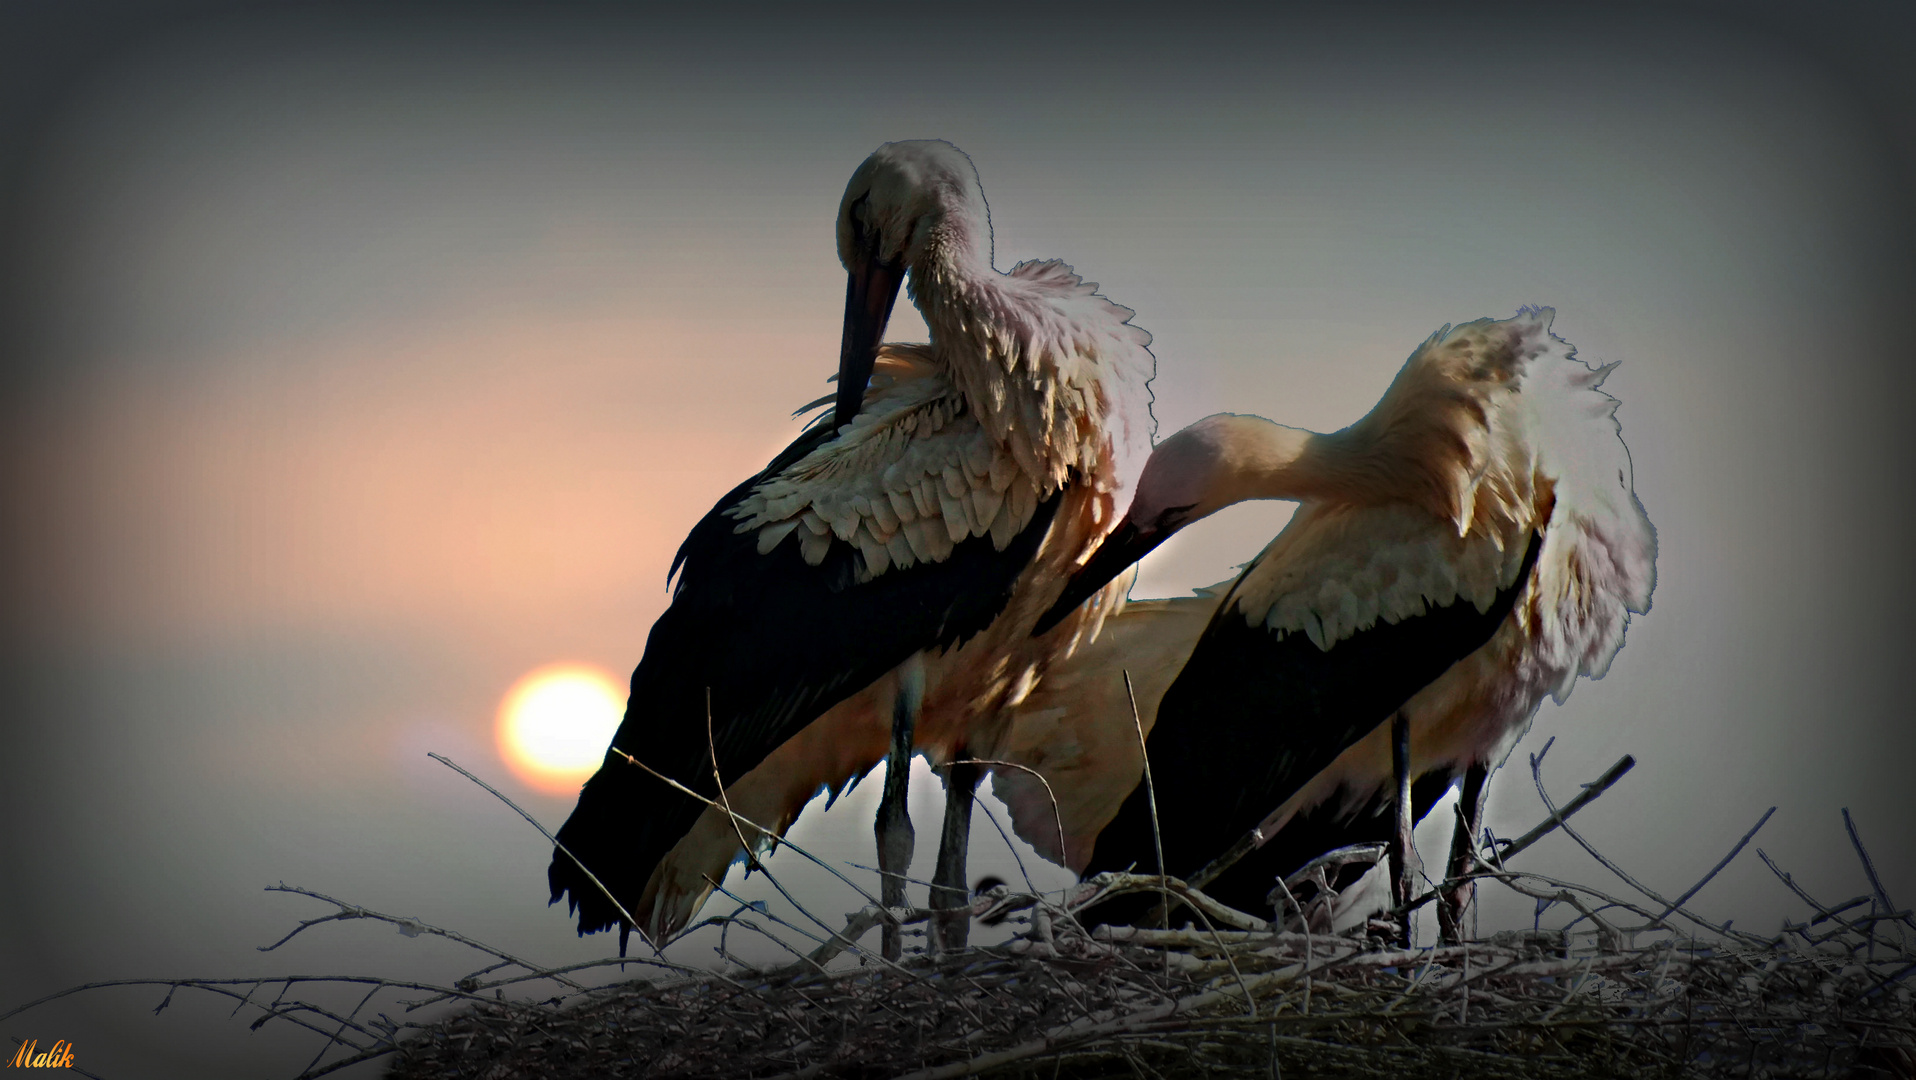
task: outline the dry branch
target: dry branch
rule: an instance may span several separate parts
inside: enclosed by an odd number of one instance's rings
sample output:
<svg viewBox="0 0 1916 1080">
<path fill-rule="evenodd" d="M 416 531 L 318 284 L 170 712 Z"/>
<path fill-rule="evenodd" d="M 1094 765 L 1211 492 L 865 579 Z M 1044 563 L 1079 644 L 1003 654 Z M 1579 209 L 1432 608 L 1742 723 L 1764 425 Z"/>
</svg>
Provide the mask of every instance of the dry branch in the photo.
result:
<svg viewBox="0 0 1916 1080">
<path fill-rule="evenodd" d="M 857 942 L 879 926 L 925 923 L 932 910 L 863 908 L 821 937 L 753 904 L 703 924 L 771 935 L 758 916 L 816 944 L 787 965 L 707 973 L 659 959 L 607 959 L 551 969 L 421 921 L 381 914 L 306 889 L 275 887 L 335 905 L 336 912 L 303 921 L 268 950 L 319 925 L 371 920 L 465 944 L 488 964 L 451 985 L 350 975 L 220 979 L 119 980 L 66 990 L 0 1016 L 99 985 L 148 985 L 197 990 L 223 995 L 258 1013 L 254 1026 L 283 1019 L 322 1040 L 302 1079 L 388 1056 L 393 1078 L 780 1077 L 1143 1076 L 1521 1077 L 1908 1077 L 1916 1063 L 1912 914 L 1893 908 L 1852 822 L 1845 821 L 1872 891 L 1833 907 L 1819 903 L 1766 854 L 1758 854 L 1811 910 L 1772 939 L 1725 931 L 1682 906 L 1756 835 L 1752 828 L 1721 863 L 1673 903 L 1643 888 L 1648 905 L 1511 867 L 1492 850 L 1468 877 L 1559 903 L 1579 914 L 1545 931 L 1507 931 L 1452 946 L 1400 949 L 1380 934 L 1315 932 L 1228 908 L 1180 880 L 1149 874 L 1101 874 L 1060 899 L 1001 887 L 972 901 L 971 914 L 1017 917 L 1022 930 L 1003 944 L 885 962 Z M 1110 894 L 1163 891 L 1198 915 L 1194 927 L 1083 927 L 1073 913 Z M 412 1010 L 450 1001 L 462 1009 L 450 1018 L 395 1019 L 372 1011 L 383 994 Z M 628 963 L 649 964 L 662 978 L 591 985 L 585 974 Z M 296 996 L 314 983 L 363 989 L 337 1009 Z M 1595 795 L 1563 805 L 1531 837 L 1542 835 Z M 1679 935 L 1664 920 L 1679 913 L 1699 930 Z M 758 826 L 732 813 L 741 834 Z"/>
<path fill-rule="evenodd" d="M 526 1076 L 907 1076 L 919 1080 L 976 1076 L 1196 1076 L 1251 1071 L 1275 1075 L 1589 1077 L 1626 1074 L 1848 1076 L 1916 1061 L 1916 1032 L 1906 980 L 1916 965 L 1902 938 L 1873 937 L 1884 956 L 1858 964 L 1875 926 L 1909 916 L 1890 909 L 1882 892 L 1826 909 L 1793 884 L 1815 917 L 1772 939 L 1725 931 L 1683 906 L 1749 843 L 1755 828 L 1675 903 L 1645 888 L 1578 836 L 1595 857 L 1644 894 L 1653 907 L 1498 863 L 1480 865 L 1471 878 L 1562 903 L 1578 916 L 1553 932 L 1505 932 L 1451 947 L 1390 948 L 1383 938 L 1294 931 L 1219 904 L 1185 882 L 1153 874 L 1101 874 L 1058 902 L 1003 887 L 974 901 L 973 914 L 1025 912 L 1026 930 L 1005 944 L 953 954 L 908 956 L 896 970 L 868 964 L 838 971 L 786 968 L 758 974 L 748 994 L 723 994 L 692 978 L 639 1000 L 614 989 L 541 1016 L 553 1039 L 531 1039 L 538 1054 L 477 1059 L 444 1056 L 457 1024 L 408 1045 L 395 1077 L 446 1077 L 480 1065 Z M 1080 927 L 1071 913 L 1117 893 L 1161 891 L 1202 915 L 1191 928 Z M 1561 808 L 1524 838 L 1524 846 L 1556 827 L 1630 767 L 1627 758 Z M 842 936 L 856 939 L 887 917 L 871 908 L 851 916 Z M 1691 920 L 1708 938 L 1677 935 L 1664 922 L 1673 913 Z M 900 921 L 923 920 L 930 912 L 899 913 Z M 1869 915 L 1842 917 L 1864 903 Z"/>
</svg>

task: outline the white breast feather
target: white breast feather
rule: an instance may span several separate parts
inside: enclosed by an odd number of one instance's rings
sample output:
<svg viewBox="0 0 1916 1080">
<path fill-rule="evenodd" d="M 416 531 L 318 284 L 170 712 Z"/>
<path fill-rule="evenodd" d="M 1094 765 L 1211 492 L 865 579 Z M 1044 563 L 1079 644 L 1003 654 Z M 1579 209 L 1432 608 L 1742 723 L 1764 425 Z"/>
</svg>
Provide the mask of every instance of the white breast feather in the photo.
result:
<svg viewBox="0 0 1916 1080">
<path fill-rule="evenodd" d="M 1283 632 L 1304 632 L 1323 649 L 1380 621 L 1395 622 L 1461 598 L 1486 611 L 1498 590 L 1512 583 L 1532 530 L 1546 533 L 1531 596 L 1515 615 L 1548 654 L 1578 654 L 1569 676 L 1600 673 L 1620 642 L 1625 610 L 1646 611 L 1654 573 L 1654 535 L 1629 486 L 1629 461 L 1613 415 L 1617 402 L 1597 389 L 1607 369 L 1594 371 L 1548 331 L 1553 312 L 1541 308 L 1502 322 L 1484 320 L 1441 331 L 1415 353 L 1370 416 L 1333 437 L 1358 464 L 1350 500 L 1316 499 L 1303 503 L 1289 527 L 1263 552 L 1240 586 L 1235 603 L 1250 621 Z M 1406 477 L 1398 499 L 1377 504 L 1389 485 L 1377 477 Z"/>
<path fill-rule="evenodd" d="M 1487 611 L 1499 589 L 1515 578 L 1525 548 L 1515 530 L 1458 535 L 1448 522 L 1412 505 L 1346 506 L 1316 502 L 1303 505 L 1288 527 L 1261 553 L 1236 590 L 1235 606 L 1252 623 L 1282 633 L 1304 632 L 1321 650 L 1380 623 L 1395 623 L 1463 599 Z"/>
<path fill-rule="evenodd" d="M 834 541 L 855 545 L 861 560 L 861 581 L 891 569 L 947 559 L 954 545 L 972 537 L 989 536 L 1000 551 L 1030 522 L 1040 499 L 1034 482 L 985 436 L 978 423 L 942 378 L 932 375 L 875 388 L 849 430 L 761 484 L 728 513 L 739 521 L 737 532 L 757 531 L 759 552 L 768 553 L 789 536 L 796 536 L 807 563 L 818 565 Z"/>
<path fill-rule="evenodd" d="M 1134 312 L 1095 293 L 1096 284 L 1084 282 L 1062 261 L 1022 262 L 1005 274 L 978 281 L 951 283 L 954 309 L 929 308 L 925 313 L 951 362 L 948 376 L 974 407 L 981 424 L 1048 493 L 1064 483 L 1073 470 L 1097 491 L 1116 494 L 1148 455 L 1153 432 L 1148 385 L 1156 370 L 1147 332 L 1128 323 Z M 970 317 L 952 314 L 961 305 Z"/>
<path fill-rule="evenodd" d="M 892 381 L 876 378 L 851 429 L 756 488 L 731 511 L 739 532 L 757 531 L 761 554 L 794 536 L 808 564 L 821 564 L 834 540 L 858 547 L 861 580 L 922 562 L 942 562 L 958 542 L 988 534 L 1000 551 L 1030 522 L 1037 506 L 1073 477 L 1106 497 L 1089 505 L 1099 517 L 1148 455 L 1152 429 L 1148 383 L 1155 370 L 1147 333 L 1127 323 L 1133 312 L 1101 297 L 1060 262 L 1025 263 L 984 283 L 940 282 L 936 294 L 963 302 L 940 308 L 934 296 L 924 311 L 938 341 L 932 346 L 887 344 L 879 359 L 910 376 Z"/>
<path fill-rule="evenodd" d="M 1647 613 L 1655 581 L 1656 534 L 1633 491 L 1631 462 L 1614 415 L 1619 402 L 1598 389 L 1612 367 L 1592 368 L 1578 359 L 1567 345 L 1551 336 L 1552 348 L 1531 365 L 1524 383 L 1522 418 L 1537 451 L 1538 469 L 1552 481 L 1555 499 L 1545 549 L 1540 559 L 1533 602 L 1520 613 L 1534 642 L 1530 656 L 1555 680 L 1549 691 L 1560 702 L 1567 696 L 1577 676 L 1602 677 L 1621 645 L 1630 613 Z"/>
<path fill-rule="evenodd" d="M 1526 592 L 1491 641 L 1407 701 L 1414 772 L 1479 763 L 1497 767 L 1529 726 L 1545 695 L 1562 703 L 1580 676 L 1602 678 L 1622 644 L 1630 615 L 1648 612 L 1655 579 L 1656 534 L 1633 492 L 1631 464 L 1614 415 L 1618 402 L 1598 389 L 1610 368 L 1592 368 L 1547 331 L 1552 313 L 1544 308 L 1503 323 L 1468 324 L 1458 332 L 1517 331 L 1518 390 L 1486 417 L 1490 467 L 1481 471 L 1469 532 L 1452 548 L 1401 508 L 1398 516 L 1306 504 L 1239 587 L 1240 608 L 1253 616 L 1263 602 L 1268 625 L 1281 629 L 1307 627 L 1310 604 L 1294 583 L 1328 573 L 1346 609 L 1374 607 L 1380 618 L 1415 609 L 1414 593 L 1434 601 L 1444 579 L 1434 564 L 1460 558 L 1466 593 L 1482 589 L 1490 536 L 1479 530 L 1503 534 L 1502 581 L 1509 581 L 1531 528 L 1542 527 L 1545 539 Z M 1384 727 L 1350 748 L 1264 823 L 1268 834 L 1294 814 L 1335 796 L 1347 814 L 1368 803 L 1388 782 L 1391 759 Z M 1333 560 L 1328 549 L 1361 537 L 1378 542 L 1378 550 Z M 1340 613 L 1326 628 L 1348 634 L 1350 621 Z M 1314 605 L 1322 620 L 1323 590 Z"/>
</svg>

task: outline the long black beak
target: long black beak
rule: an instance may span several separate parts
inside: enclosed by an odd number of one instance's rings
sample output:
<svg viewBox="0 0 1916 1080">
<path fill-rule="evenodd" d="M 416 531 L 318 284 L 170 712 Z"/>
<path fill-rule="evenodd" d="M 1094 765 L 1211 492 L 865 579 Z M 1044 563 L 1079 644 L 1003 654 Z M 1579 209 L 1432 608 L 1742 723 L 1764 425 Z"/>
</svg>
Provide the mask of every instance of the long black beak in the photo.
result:
<svg viewBox="0 0 1916 1080">
<path fill-rule="evenodd" d="M 851 421 L 861 409 L 863 397 L 874 366 L 876 350 L 885 331 L 905 273 L 903 259 L 887 263 L 873 261 L 853 269 L 849 275 L 838 378 L 834 424 L 841 427 Z"/>
<path fill-rule="evenodd" d="M 1127 517 L 1103 542 L 1088 561 L 1067 583 L 1063 592 L 1054 604 L 1037 622 L 1033 637 L 1047 632 L 1084 601 L 1168 538 L 1174 529 L 1140 529 Z"/>
</svg>

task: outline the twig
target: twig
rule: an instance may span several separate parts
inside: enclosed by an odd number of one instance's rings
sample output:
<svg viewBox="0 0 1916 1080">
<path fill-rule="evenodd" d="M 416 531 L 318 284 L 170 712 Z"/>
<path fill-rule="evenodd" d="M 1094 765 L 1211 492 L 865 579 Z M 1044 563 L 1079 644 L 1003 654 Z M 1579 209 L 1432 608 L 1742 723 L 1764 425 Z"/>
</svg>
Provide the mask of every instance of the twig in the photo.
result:
<svg viewBox="0 0 1916 1080">
<path fill-rule="evenodd" d="M 1161 891 L 1194 908 L 1200 908 L 1215 920 L 1239 930 L 1268 931 L 1272 925 L 1263 920 L 1227 906 L 1174 877 L 1116 872 L 1104 872 L 1093 877 L 1072 899 L 1066 909 L 1075 912 L 1089 906 L 1093 902 L 1132 892 Z"/>
<path fill-rule="evenodd" d="M 1496 861 L 1501 862 L 1523 851 L 1563 824 L 1566 820 L 1600 796 L 1635 766 L 1634 756 L 1624 755 L 1596 780 L 1584 785 L 1582 791 L 1558 810 L 1553 810 L 1550 817 L 1495 853 Z"/>
<path fill-rule="evenodd" d="M 1059 858 L 1062 864 L 1070 858 L 1066 848 L 1060 807 L 1053 790 L 1046 777 L 1037 770 L 1021 764 L 1001 760 L 969 758 L 950 762 L 949 765 L 967 764 L 1009 768 L 1028 773 L 1037 779 L 1044 788 L 1054 813 L 1054 821 L 1057 831 Z"/>
<path fill-rule="evenodd" d="M 1602 854 L 1566 822 L 1559 821 L 1560 827 L 1578 843 L 1591 857 L 1639 892 L 1658 904 L 1666 906 L 1694 922 L 1724 936 L 1730 936 L 1723 927 L 1705 920 L 1670 902 L 1640 882 Z M 1554 743 L 1554 737 L 1545 744 L 1540 752 L 1530 757 L 1531 768 L 1536 788 L 1547 810 L 1555 817 L 1561 819 L 1562 815 L 1550 798 L 1542 782 L 1540 768 L 1543 758 Z"/>
<path fill-rule="evenodd" d="M 422 933 L 442 937 L 535 973 L 544 971 L 540 966 L 459 933 L 432 925 L 417 919 L 397 917 L 357 906 L 315 891 L 299 887 L 287 886 L 282 882 L 263 891 L 282 892 L 312 897 L 334 905 L 340 909 L 334 914 L 300 921 L 299 925 L 272 944 L 256 947 L 261 952 L 274 951 L 300 933 L 320 923 L 365 919 L 386 922 L 398 926 L 402 932 L 410 936 Z M 583 985 L 560 976 L 549 976 L 577 990 L 584 990 Z"/>
<path fill-rule="evenodd" d="M 761 873 L 772 885 L 796 910 L 838 939 L 838 933 L 796 899 L 770 871 L 761 867 Z M 842 948 L 848 948 L 861 956 L 866 955 L 856 944 L 855 940 L 841 940 Z M 705 880 L 727 896 L 734 896 L 709 875 L 703 875 Z M 823 946 L 828 943 L 794 926 L 793 928 Z M 767 911 L 767 915 L 785 925 L 792 925 Z"/>
<path fill-rule="evenodd" d="M 1626 754 L 1594 781 L 1583 785 L 1583 790 L 1560 808 L 1552 809 L 1549 817 L 1514 841 L 1508 842 L 1500 851 L 1493 849 L 1491 855 L 1495 866 L 1499 867 L 1561 826 L 1573 815 L 1602 795 L 1635 765 L 1634 758 Z M 1436 887 L 1420 895 L 1406 907 L 1405 912 L 1415 911 L 1438 897 L 1443 890 L 1480 876 L 1474 873 L 1444 880 Z"/>
<path fill-rule="evenodd" d="M 1847 833 L 1858 855 L 1873 890 L 1885 913 L 1892 913 L 1898 910 L 1886 893 L 1871 857 L 1861 841 L 1848 808 L 1844 807 L 1841 811 Z"/>
<path fill-rule="evenodd" d="M 733 814 L 716 758 L 711 686 L 706 686 L 705 690 L 706 718 L 709 756 L 718 799 L 746 856 L 748 872 L 753 869 L 763 870 L 763 866 L 758 858 L 752 845 L 746 841 L 737 815 Z"/>
<path fill-rule="evenodd" d="M 1793 876 L 1779 868 L 1763 849 L 1757 849 L 1758 856 L 1789 889 L 1819 913 L 1819 919 L 1826 919 L 1835 922 L 1841 929 L 1861 935 L 1866 931 L 1851 922 L 1838 917 L 1837 912 L 1844 909 L 1830 909 L 1825 907 L 1794 881 Z"/>
<path fill-rule="evenodd" d="M 732 811 L 726 799 L 714 757 L 714 779 L 719 782 L 720 792 L 719 800 L 715 805 L 727 815 L 751 865 L 757 866 L 760 872 L 779 894 L 799 912 L 828 933 L 837 934 L 825 921 L 814 914 L 793 896 L 776 876 L 756 859 L 749 844 L 745 842 L 739 823 L 744 819 Z M 710 875 L 702 875 L 706 881 L 729 896 Z M 769 835 L 768 831 L 759 826 L 753 825 L 762 835 Z M 847 946 L 858 952 L 855 942 L 846 942 Z M 822 939 L 806 934 L 823 945 Z M 709 717 L 709 691 L 708 687 L 708 721 Z M 708 737 L 711 730 L 708 722 Z"/>
<path fill-rule="evenodd" d="M 1169 877 L 1164 857 L 1158 811 L 1148 753 L 1147 743 L 1142 727 L 1131 678 L 1127 669 L 1120 669 L 1134 721 L 1141 756 L 1143 777 L 1151 818 L 1155 854 L 1158 873 L 1161 880 Z M 1162 919 L 1167 925 L 1170 913 L 1170 896 L 1167 888 L 1162 903 Z"/>
<path fill-rule="evenodd" d="M 613 746 L 608 750 L 679 791 L 709 806 L 717 808 L 735 818 L 737 822 L 750 826 L 764 835 L 776 835 L 773 831 L 727 809 L 715 800 L 700 794 L 670 777 L 654 769 L 636 757 Z M 827 862 L 788 838 L 781 838 L 781 844 L 829 872 L 855 891 L 869 903 L 880 908 L 885 907 L 879 900 Z"/>
<path fill-rule="evenodd" d="M 834 940 L 821 945 L 806 958 L 814 965 L 822 970 L 824 965 L 846 950 L 847 943 L 854 943 L 870 930 L 891 920 L 893 916 L 878 907 L 868 906 L 847 916 L 845 929 L 834 934 Z"/>
<path fill-rule="evenodd" d="M 1302 907 L 1295 898 L 1286 881 L 1280 877 L 1277 881 L 1277 888 L 1282 890 L 1290 906 L 1298 911 L 1305 942 L 1305 983 L 1302 1008 L 1304 1014 L 1309 1016 L 1312 996 L 1312 979 L 1310 972 L 1313 963 L 1312 950 L 1312 938 L 1309 921 Z"/>
<path fill-rule="evenodd" d="M 572 853 L 532 815 L 503 793 L 443 755 L 428 751 L 428 756 L 455 770 L 502 801 L 529 822 L 559 850 L 574 862 L 591 882 L 612 904 L 626 924 L 637 930 L 641 938 L 657 953 L 661 950 L 614 895 L 581 860 Z"/>
<path fill-rule="evenodd" d="M 1193 907 L 1192 911 L 1204 924 L 1211 937 L 1226 960 L 1234 977 L 1243 993 L 1248 1015 L 1253 1018 L 1257 1018 L 1258 1012 L 1255 998 L 1245 981 L 1231 952 L 1225 948 L 1216 928 L 1200 909 Z"/>
<path fill-rule="evenodd" d="M 1673 902 L 1653 921 L 1655 925 L 1661 925 L 1665 919 L 1698 893 L 1702 888 L 1733 860 L 1776 811 L 1776 807 L 1772 806 L 1720 861 L 1701 879 Z"/>
<path fill-rule="evenodd" d="M 1254 827 L 1222 853 L 1189 877 L 1188 882 L 1195 888 L 1202 888 L 1263 843 L 1264 838 L 1259 827 Z"/>
<path fill-rule="evenodd" d="M 341 1037 L 346 1029 L 348 1023 L 343 1021 L 332 1037 L 325 1043 L 301 1072 L 302 1075 L 310 1072 L 334 1045 L 343 1045 L 356 1051 L 360 1048 L 344 1041 Z M 374 985 L 364 996 L 356 1007 L 347 1014 L 348 1020 L 359 1012 L 383 987 Z"/>
<path fill-rule="evenodd" d="M 487 1000 L 477 995 L 453 988 L 418 982 L 356 975 L 338 975 L 320 976 L 297 975 L 289 976 L 208 979 L 198 978 L 170 979 L 136 978 L 96 981 L 64 989 L 31 1001 L 0 1014 L 0 1022 L 41 1005 L 88 990 L 118 986 L 158 986 L 195 988 L 236 998 L 242 996 L 224 988 L 230 986 L 245 986 L 256 988 L 263 984 L 329 983 L 375 984 L 381 987 L 421 990 L 481 1002 Z M 284 1012 L 275 1006 L 255 1005 L 268 1013 L 266 1019 L 279 1018 L 288 1020 L 331 1038 L 328 1031 Z M 291 1002 L 290 1006 L 313 1012 L 335 1021 L 345 1019 L 336 1014 L 305 1002 Z M 366 1034 L 373 1034 L 361 1025 L 348 1021 L 354 1029 Z"/>
<path fill-rule="evenodd" d="M 716 891 L 740 904 L 740 911 L 753 910 L 822 946 L 826 944 L 825 940 L 782 918 L 763 906 L 755 906 L 724 887 L 721 883 L 707 874 L 702 876 Z M 809 957 L 783 940 L 736 915 L 727 917 L 729 921 L 757 931 L 803 961 L 809 961 Z M 815 965 L 822 974 L 822 966 Z"/>
<path fill-rule="evenodd" d="M 315 1070 L 311 1068 L 297 1076 L 294 1080 L 312 1080 L 365 1061 L 372 1060 L 395 1053 L 398 1049 L 397 1042 L 383 1046 L 370 1048 Z"/>
<path fill-rule="evenodd" d="M 985 811 L 985 815 L 1006 844 L 1009 852 L 1012 856 L 1029 893 L 1035 894 L 1039 891 L 1031 879 L 1023 859 L 1009 833 L 983 801 L 979 799 L 977 806 Z"/>
</svg>

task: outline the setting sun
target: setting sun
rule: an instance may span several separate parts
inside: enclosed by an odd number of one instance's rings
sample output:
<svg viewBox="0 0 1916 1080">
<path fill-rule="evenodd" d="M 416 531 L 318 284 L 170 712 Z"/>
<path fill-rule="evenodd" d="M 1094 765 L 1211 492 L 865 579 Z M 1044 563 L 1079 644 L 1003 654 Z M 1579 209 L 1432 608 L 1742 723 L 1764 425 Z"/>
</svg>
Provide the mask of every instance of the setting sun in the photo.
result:
<svg viewBox="0 0 1916 1080">
<path fill-rule="evenodd" d="M 572 794 L 599 765 L 621 719 L 626 693 L 612 677 L 596 667 L 574 663 L 556 663 L 536 669 L 521 677 L 505 694 L 498 713 L 497 736 L 500 755 L 520 780 L 540 790 L 556 794 Z"/>
</svg>

